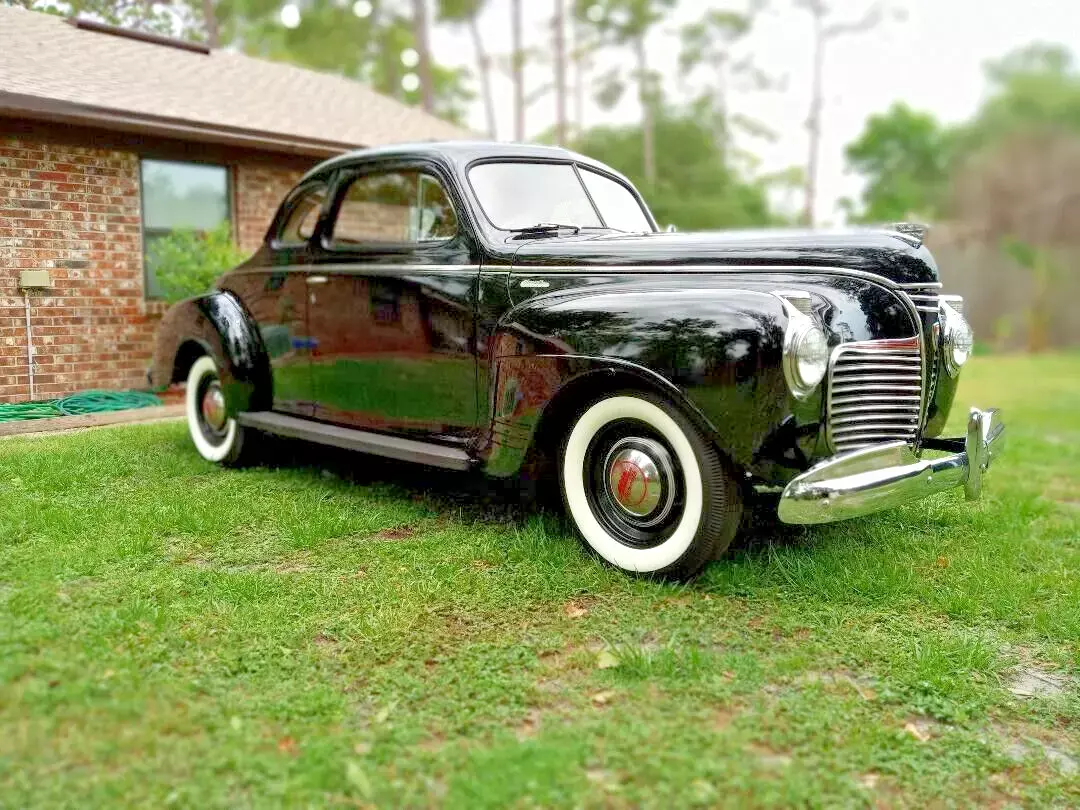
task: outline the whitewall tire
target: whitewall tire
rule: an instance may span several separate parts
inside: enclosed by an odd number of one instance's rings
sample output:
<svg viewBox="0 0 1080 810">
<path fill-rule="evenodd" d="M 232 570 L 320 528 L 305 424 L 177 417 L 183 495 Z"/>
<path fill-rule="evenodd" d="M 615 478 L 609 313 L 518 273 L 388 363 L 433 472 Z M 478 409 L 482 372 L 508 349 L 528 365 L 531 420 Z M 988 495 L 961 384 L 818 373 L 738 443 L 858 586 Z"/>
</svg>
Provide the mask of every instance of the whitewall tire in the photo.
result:
<svg viewBox="0 0 1080 810">
<path fill-rule="evenodd" d="M 205 355 L 195 361 L 188 374 L 185 397 L 187 421 L 191 438 L 199 454 L 209 461 L 225 464 L 237 464 L 240 460 L 244 445 L 245 431 L 234 419 L 225 416 L 225 404 L 218 369 L 212 357 Z"/>
<path fill-rule="evenodd" d="M 575 419 L 562 447 L 559 466 L 561 488 L 566 509 L 586 544 L 603 559 L 624 571 L 682 579 L 695 576 L 706 563 L 726 549 L 735 535 L 741 514 L 740 490 L 730 467 L 711 442 L 679 410 L 660 397 L 637 391 L 613 394 L 591 404 Z"/>
</svg>

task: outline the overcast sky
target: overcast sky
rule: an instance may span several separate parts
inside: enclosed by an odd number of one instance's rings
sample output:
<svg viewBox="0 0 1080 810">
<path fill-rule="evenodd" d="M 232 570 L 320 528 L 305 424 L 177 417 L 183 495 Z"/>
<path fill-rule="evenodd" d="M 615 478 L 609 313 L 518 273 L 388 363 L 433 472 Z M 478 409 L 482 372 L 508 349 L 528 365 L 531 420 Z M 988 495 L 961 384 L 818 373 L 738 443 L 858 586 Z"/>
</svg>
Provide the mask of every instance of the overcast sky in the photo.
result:
<svg viewBox="0 0 1080 810">
<path fill-rule="evenodd" d="M 821 221 L 839 221 L 836 200 L 859 192 L 859 180 L 844 174 L 842 147 L 860 133 L 867 115 L 887 109 L 893 101 L 902 99 L 947 121 L 960 121 L 973 113 L 985 91 L 982 65 L 1018 46 L 1037 40 L 1062 43 L 1080 55 L 1080 0 L 894 0 L 894 6 L 904 10 L 904 20 L 885 22 L 874 31 L 836 40 L 828 53 L 826 68 L 827 99 L 824 118 L 818 210 Z M 756 29 L 745 46 L 764 70 L 787 78 L 784 92 L 733 95 L 733 107 L 765 123 L 780 134 L 778 142 L 755 145 L 765 171 L 806 163 L 807 139 L 804 124 L 809 99 L 808 76 L 811 56 L 808 15 L 794 8 L 791 0 L 770 0 L 771 9 L 759 18 Z M 509 0 L 490 0 L 481 23 L 486 42 L 496 56 L 509 50 Z M 439 26 L 432 43 L 438 61 L 474 65 L 469 37 Z M 530 45 L 549 41 L 552 0 L 524 0 Z M 660 31 L 650 43 L 650 59 L 671 77 L 667 89 L 677 94 L 674 64 L 678 46 L 672 34 Z M 513 133 L 510 81 L 496 70 L 495 85 L 500 138 L 509 139 Z M 639 110 L 629 97 L 616 110 L 603 111 L 589 100 L 585 125 L 636 120 Z M 738 0 L 681 0 L 679 18 L 663 27 L 670 31 L 709 8 L 741 8 Z M 554 102 L 549 95 L 528 109 L 529 135 L 552 126 Z M 859 19 L 869 5 L 869 0 L 833 0 L 836 19 Z M 550 81 L 550 65 L 533 64 L 527 68 L 527 81 L 531 89 Z M 471 124 L 480 132 L 484 127 L 482 105 L 476 103 Z"/>
</svg>

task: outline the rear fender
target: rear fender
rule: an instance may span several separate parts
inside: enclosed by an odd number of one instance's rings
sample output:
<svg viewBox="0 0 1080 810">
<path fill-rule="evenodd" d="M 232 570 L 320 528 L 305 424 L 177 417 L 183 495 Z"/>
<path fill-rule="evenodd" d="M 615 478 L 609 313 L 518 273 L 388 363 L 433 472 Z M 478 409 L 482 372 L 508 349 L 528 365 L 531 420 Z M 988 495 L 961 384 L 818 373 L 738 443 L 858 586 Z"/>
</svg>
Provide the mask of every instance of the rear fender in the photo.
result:
<svg viewBox="0 0 1080 810">
<path fill-rule="evenodd" d="M 165 315 L 158 330 L 153 360 L 148 376 L 152 388 L 159 390 L 184 379 L 193 354 L 206 353 L 217 363 L 230 417 L 244 411 L 270 408 L 272 393 L 269 358 L 257 324 L 237 297 L 223 290 L 176 303 Z"/>
<path fill-rule="evenodd" d="M 749 468 L 768 437 L 790 413 L 790 397 L 782 370 L 782 346 L 787 317 L 780 299 L 767 293 L 737 289 L 625 289 L 599 293 L 563 292 L 533 297 L 505 315 L 494 334 L 490 351 L 494 373 L 490 404 L 491 421 L 490 442 L 484 454 L 488 472 L 503 477 L 516 473 L 533 442 L 543 415 L 571 389 L 580 397 L 584 379 L 601 394 L 608 379 L 633 380 L 666 397 L 685 412 L 738 465 Z"/>
</svg>

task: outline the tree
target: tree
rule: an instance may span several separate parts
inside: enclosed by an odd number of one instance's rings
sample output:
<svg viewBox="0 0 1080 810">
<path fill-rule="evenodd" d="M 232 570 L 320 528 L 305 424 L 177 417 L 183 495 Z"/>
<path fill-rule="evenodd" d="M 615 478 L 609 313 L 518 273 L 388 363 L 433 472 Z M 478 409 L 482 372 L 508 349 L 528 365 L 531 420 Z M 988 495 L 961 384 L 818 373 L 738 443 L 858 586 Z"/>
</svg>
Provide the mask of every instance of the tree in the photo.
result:
<svg viewBox="0 0 1080 810">
<path fill-rule="evenodd" d="M 412 20 L 415 48 L 419 56 L 419 61 L 417 67 L 420 83 L 422 106 L 425 111 L 431 114 L 435 114 L 435 94 L 428 34 L 428 23 L 427 0 L 413 0 L 412 5 L 413 9 Z"/>
<path fill-rule="evenodd" d="M 966 239 L 997 246 L 1026 272 L 1032 284 L 1032 295 L 1027 314 L 1029 350 L 1038 351 L 1047 345 L 1048 327 L 1056 304 L 1054 283 L 1071 263 L 1066 256 L 1080 242 L 1080 139 L 1074 133 L 1058 130 L 1043 129 L 1016 133 L 972 156 L 958 169 L 950 205 Z"/>
<path fill-rule="evenodd" d="M 896 102 L 887 112 L 871 116 L 858 138 L 846 147 L 845 154 L 848 166 L 866 180 L 859 209 L 853 212 L 855 219 L 866 222 L 890 222 L 908 220 L 932 220 L 943 212 L 951 163 L 953 135 L 930 114 L 914 110 L 902 102 Z"/>
<path fill-rule="evenodd" d="M 384 1 L 374 4 L 371 15 L 357 16 L 351 4 L 340 5 L 332 0 L 314 0 L 304 5 L 299 22 L 293 29 L 282 26 L 280 18 L 281 0 L 218 0 L 216 8 L 222 44 L 237 46 L 249 54 L 342 75 L 369 83 L 379 91 L 413 105 L 424 105 L 424 82 L 421 74 L 419 87 L 406 89 L 401 86 L 404 73 L 401 55 L 412 48 L 423 58 L 416 39 L 415 19 L 412 13 L 402 12 L 402 3 Z M 430 63 L 433 113 L 459 123 L 467 116 L 467 105 L 475 98 L 469 86 L 469 72 L 464 69 L 446 67 Z"/>
<path fill-rule="evenodd" d="M 567 125 L 567 92 L 566 69 L 567 54 L 565 32 L 566 25 L 565 8 L 565 0 L 554 0 L 554 7 L 555 11 L 553 20 L 554 38 L 554 70 L 556 105 L 556 122 L 555 127 L 556 143 L 561 146 L 565 146 L 568 138 Z"/>
<path fill-rule="evenodd" d="M 488 136 L 494 140 L 497 136 L 497 128 L 494 101 L 491 83 L 491 60 L 484 45 L 479 26 L 479 18 L 486 4 L 486 0 L 439 0 L 439 20 L 467 26 L 472 42 L 476 60 L 486 121 Z"/>
<path fill-rule="evenodd" d="M 763 184 L 747 182 L 726 166 L 710 127 L 692 111 L 670 116 L 659 109 L 655 122 L 655 138 L 658 178 L 654 188 L 646 193 L 646 200 L 659 222 L 687 229 L 718 229 L 772 224 L 775 220 L 770 212 L 767 191 Z M 574 145 L 577 150 L 599 159 L 621 171 L 638 184 L 643 178 L 643 139 L 640 125 L 618 127 L 604 126 L 588 129 Z"/>
<path fill-rule="evenodd" d="M 664 12 L 669 11 L 675 6 L 677 0 L 576 0 L 575 17 L 592 26 L 603 44 L 632 48 L 636 67 L 632 77 L 637 85 L 642 117 L 641 129 L 644 188 L 653 189 L 657 180 L 655 134 L 655 122 L 659 97 L 659 78 L 649 69 L 646 46 L 649 33 L 663 18 Z M 599 97 L 602 104 L 613 105 L 622 95 L 625 85 L 622 73 L 616 69 L 607 76 Z"/>
<path fill-rule="evenodd" d="M 511 36 L 512 49 L 511 56 L 511 75 L 513 87 L 514 129 L 514 139 L 519 142 L 525 140 L 525 106 L 524 73 L 525 52 L 523 46 L 522 17 L 522 0 L 511 0 L 511 23 L 512 27 Z"/>
<path fill-rule="evenodd" d="M 203 15 L 209 0 L 193 0 L 189 2 L 159 3 L 152 0 L 41 0 L 0 0 L 4 5 L 17 5 L 31 10 L 42 11 L 75 17 L 85 17 L 107 24 L 154 34 L 198 40 L 207 39 L 208 27 L 204 23 Z"/>
<path fill-rule="evenodd" d="M 812 17 L 814 50 L 811 77 L 811 102 L 806 124 L 808 132 L 808 154 L 805 178 L 804 223 L 810 226 L 814 226 L 818 167 L 820 147 L 822 113 L 824 104 L 824 64 L 826 49 L 831 42 L 842 36 L 868 31 L 877 26 L 883 20 L 885 7 L 884 2 L 875 2 L 860 20 L 850 22 L 830 22 L 831 10 L 824 0 L 795 0 L 795 5 L 808 11 Z"/>
<path fill-rule="evenodd" d="M 971 154 L 1020 132 L 1038 130 L 1065 130 L 1080 134 L 1080 76 L 1072 54 L 1061 46 L 1038 43 L 1021 48 L 985 66 L 991 93 L 971 121 L 959 133 L 959 147 L 964 154 Z"/>
<path fill-rule="evenodd" d="M 751 30 L 754 16 L 762 7 L 762 0 L 751 0 L 745 12 L 714 9 L 708 10 L 698 21 L 684 25 L 680 32 L 681 44 L 679 67 L 681 76 L 685 80 L 700 72 L 706 73 L 705 90 L 699 95 L 699 106 L 711 122 L 718 145 L 726 162 L 732 136 L 732 123 L 743 125 L 760 133 L 761 127 L 752 127 L 746 119 L 729 115 L 729 94 L 734 78 L 746 79 L 752 89 L 764 89 L 770 85 L 768 77 L 755 67 L 751 56 L 739 57 L 735 49 Z"/>
<path fill-rule="evenodd" d="M 216 48 L 220 47 L 220 40 L 216 15 L 214 4 L 214 0 L 201 0 L 202 11 L 207 44 L 212 48 Z"/>
</svg>

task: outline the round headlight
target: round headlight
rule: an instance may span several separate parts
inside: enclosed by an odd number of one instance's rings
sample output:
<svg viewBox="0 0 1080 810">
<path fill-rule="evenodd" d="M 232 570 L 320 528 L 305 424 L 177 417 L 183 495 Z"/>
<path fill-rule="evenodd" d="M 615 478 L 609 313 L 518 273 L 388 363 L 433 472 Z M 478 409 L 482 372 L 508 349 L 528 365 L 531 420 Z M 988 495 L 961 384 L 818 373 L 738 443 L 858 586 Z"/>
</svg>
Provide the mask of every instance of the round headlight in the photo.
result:
<svg viewBox="0 0 1080 810">
<path fill-rule="evenodd" d="M 811 319 L 800 313 L 789 313 L 790 318 L 785 336 L 784 356 L 786 377 L 792 393 L 798 398 L 806 398 L 815 390 L 827 372 L 829 359 L 829 348 L 825 334 Z"/>
<path fill-rule="evenodd" d="M 942 332 L 942 344 L 945 366 L 950 376 L 956 376 L 970 356 L 973 346 L 974 337 L 971 327 L 963 316 L 949 304 L 943 302 L 940 307 L 940 316 Z"/>
<path fill-rule="evenodd" d="M 827 370 L 829 357 L 829 347 L 825 336 L 821 329 L 815 325 L 811 325 L 799 335 L 795 349 L 795 371 L 799 382 L 804 388 L 813 389 L 821 382 Z"/>
</svg>

